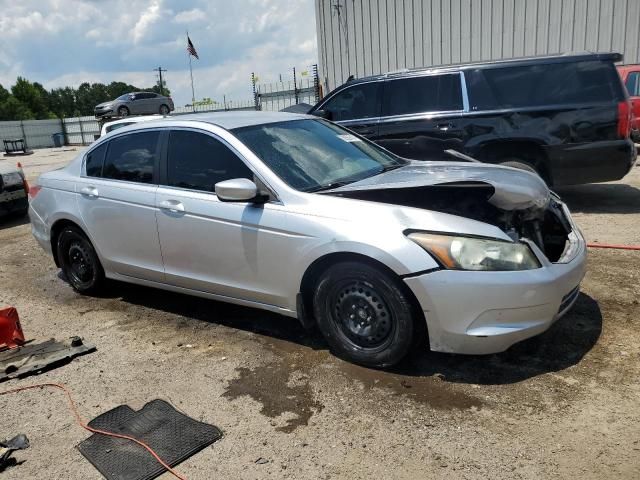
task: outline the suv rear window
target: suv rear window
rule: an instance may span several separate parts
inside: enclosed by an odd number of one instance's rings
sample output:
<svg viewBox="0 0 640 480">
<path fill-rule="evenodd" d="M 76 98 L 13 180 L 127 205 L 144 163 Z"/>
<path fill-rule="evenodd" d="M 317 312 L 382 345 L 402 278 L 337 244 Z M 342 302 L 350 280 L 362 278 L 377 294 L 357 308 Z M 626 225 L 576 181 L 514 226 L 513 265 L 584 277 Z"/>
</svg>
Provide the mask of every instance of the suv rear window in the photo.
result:
<svg viewBox="0 0 640 480">
<path fill-rule="evenodd" d="M 468 81 L 470 106 L 471 110 L 529 107 L 549 105 L 609 102 L 615 101 L 619 95 L 615 82 L 621 83 L 613 74 L 617 74 L 612 64 L 599 61 L 585 61 L 581 62 L 553 63 L 522 66 L 487 68 L 464 72 Z"/>
<path fill-rule="evenodd" d="M 414 77 L 388 80 L 385 84 L 382 116 L 402 115 L 425 112 L 462 110 L 463 106 L 460 79 L 459 73 Z"/>
</svg>

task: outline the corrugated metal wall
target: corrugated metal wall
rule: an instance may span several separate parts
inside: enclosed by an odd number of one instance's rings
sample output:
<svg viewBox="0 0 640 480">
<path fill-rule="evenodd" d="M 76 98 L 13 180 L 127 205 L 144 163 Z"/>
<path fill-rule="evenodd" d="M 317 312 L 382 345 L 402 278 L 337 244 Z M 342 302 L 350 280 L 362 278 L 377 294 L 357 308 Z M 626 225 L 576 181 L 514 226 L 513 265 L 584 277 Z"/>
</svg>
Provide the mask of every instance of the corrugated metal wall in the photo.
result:
<svg viewBox="0 0 640 480">
<path fill-rule="evenodd" d="M 320 76 L 325 93 L 341 84 L 352 74 L 358 77 L 406 68 L 575 51 L 616 51 L 624 54 L 626 63 L 640 63 L 640 0 L 315 0 Z"/>
</svg>

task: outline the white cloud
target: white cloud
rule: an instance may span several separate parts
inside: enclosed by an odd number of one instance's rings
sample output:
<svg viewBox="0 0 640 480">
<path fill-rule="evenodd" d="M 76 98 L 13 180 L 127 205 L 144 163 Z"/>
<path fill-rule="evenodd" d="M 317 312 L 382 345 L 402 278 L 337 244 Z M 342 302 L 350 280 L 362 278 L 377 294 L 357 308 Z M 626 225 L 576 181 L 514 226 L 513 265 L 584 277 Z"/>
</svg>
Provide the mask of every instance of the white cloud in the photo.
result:
<svg viewBox="0 0 640 480">
<path fill-rule="evenodd" d="M 235 100 L 251 99 L 250 74 L 255 71 L 262 83 L 276 81 L 280 74 L 289 80 L 292 66 L 304 71 L 317 61 L 313 0 L 19 0 L 0 0 L 0 83 L 7 88 L 14 83 L 17 74 L 41 83 L 48 88 L 92 82 L 124 81 L 142 87 L 151 86 L 156 80 L 152 69 L 160 65 L 167 69 L 166 80 L 176 104 L 183 105 L 191 100 L 185 27 L 201 58 L 192 62 L 197 98 L 208 97 L 221 101 L 223 95 Z"/>
<path fill-rule="evenodd" d="M 202 20 L 206 18 L 205 12 L 198 8 L 194 8 L 194 9 L 183 11 L 177 14 L 173 20 L 177 23 L 186 24 L 196 22 Z"/>
</svg>

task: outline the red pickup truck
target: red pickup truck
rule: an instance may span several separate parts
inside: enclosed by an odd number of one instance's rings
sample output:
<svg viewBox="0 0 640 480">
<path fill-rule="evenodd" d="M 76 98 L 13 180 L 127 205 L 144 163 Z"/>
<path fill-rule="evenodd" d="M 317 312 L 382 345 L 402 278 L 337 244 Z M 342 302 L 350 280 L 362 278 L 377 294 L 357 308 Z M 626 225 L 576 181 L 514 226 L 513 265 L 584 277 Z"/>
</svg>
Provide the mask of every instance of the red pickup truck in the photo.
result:
<svg viewBox="0 0 640 480">
<path fill-rule="evenodd" d="M 638 63 L 633 65 L 626 65 L 618 66 L 617 68 L 621 78 L 627 89 L 630 98 L 632 114 L 631 123 L 632 137 L 636 143 L 640 143 L 640 66 Z"/>
</svg>

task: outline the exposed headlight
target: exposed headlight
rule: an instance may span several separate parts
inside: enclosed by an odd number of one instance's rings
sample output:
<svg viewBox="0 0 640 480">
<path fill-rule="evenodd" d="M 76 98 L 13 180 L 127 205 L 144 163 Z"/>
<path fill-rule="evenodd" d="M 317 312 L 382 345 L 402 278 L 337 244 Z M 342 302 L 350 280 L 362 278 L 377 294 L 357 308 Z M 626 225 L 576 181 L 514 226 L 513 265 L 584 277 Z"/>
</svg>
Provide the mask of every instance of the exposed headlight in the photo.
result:
<svg viewBox="0 0 640 480">
<path fill-rule="evenodd" d="M 457 270 L 490 271 L 510 271 L 535 269 L 541 266 L 537 259 L 528 246 L 524 244 L 504 241 L 435 234 L 423 232 L 412 232 L 408 237 L 434 256 L 445 268 Z"/>
</svg>

